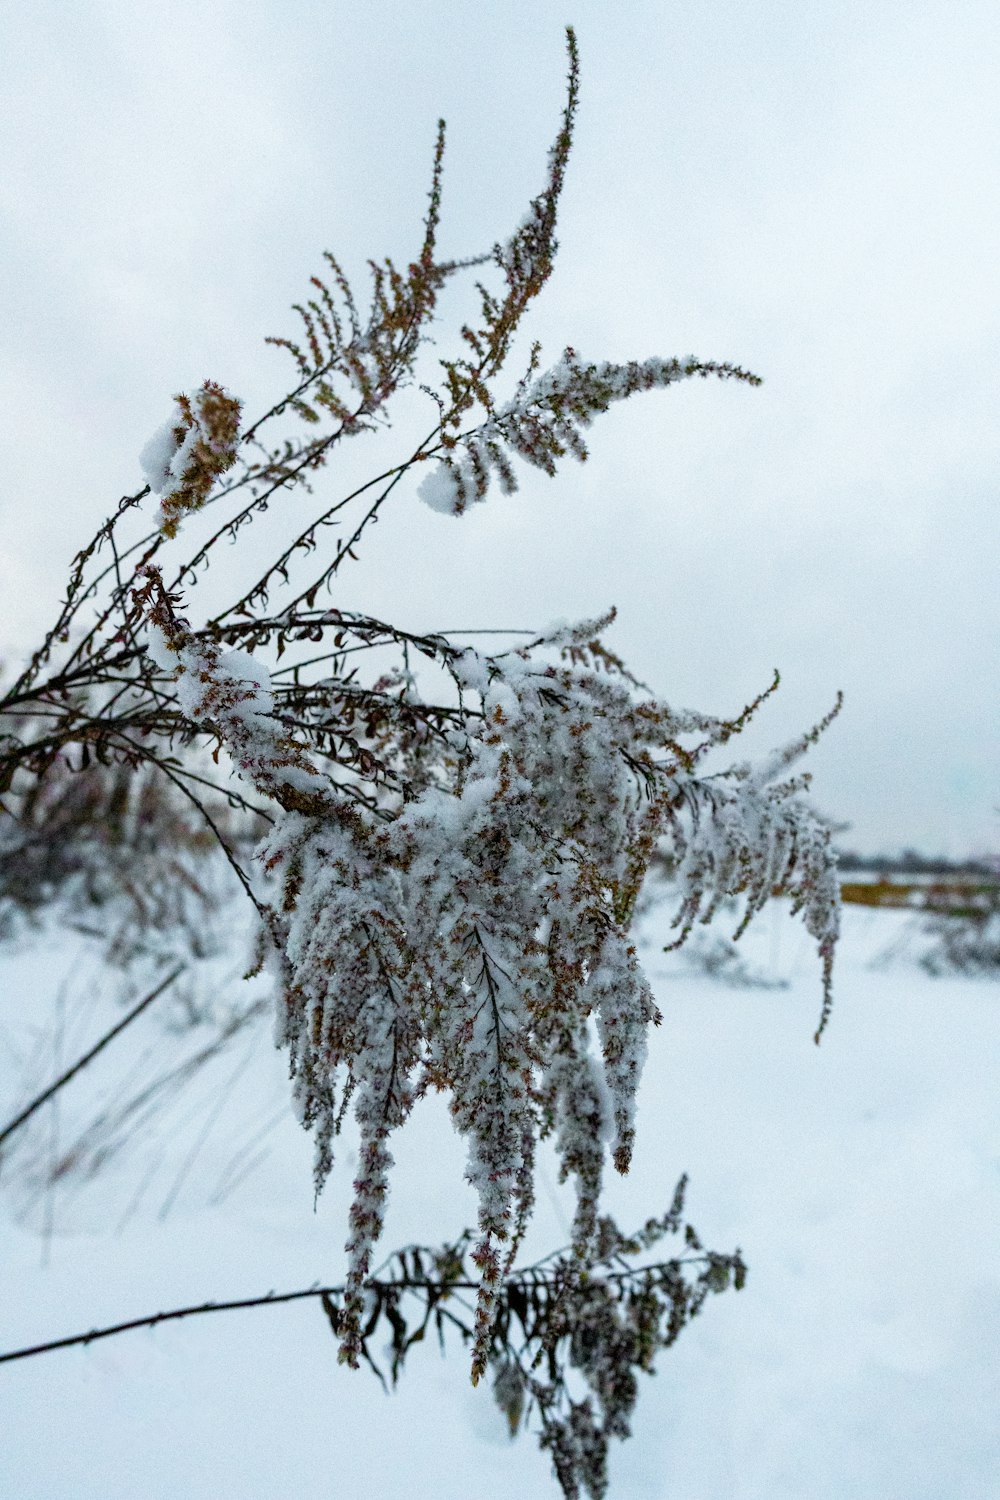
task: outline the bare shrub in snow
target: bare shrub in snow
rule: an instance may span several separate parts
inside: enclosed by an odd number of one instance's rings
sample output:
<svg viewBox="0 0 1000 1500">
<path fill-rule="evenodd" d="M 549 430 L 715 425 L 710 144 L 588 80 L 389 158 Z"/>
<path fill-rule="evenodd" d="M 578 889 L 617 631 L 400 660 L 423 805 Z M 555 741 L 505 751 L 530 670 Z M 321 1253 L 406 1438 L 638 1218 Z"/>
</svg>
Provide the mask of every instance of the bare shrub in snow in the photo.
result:
<svg viewBox="0 0 1000 1500">
<path fill-rule="evenodd" d="M 446 1093 L 479 1198 L 477 1302 L 470 1342 L 474 1381 L 490 1364 L 504 1288 L 532 1206 L 536 1144 L 550 1136 L 578 1194 L 569 1279 L 590 1310 L 575 1332 L 584 1369 L 589 1328 L 621 1315 L 588 1276 L 603 1248 L 599 1203 L 605 1159 L 628 1171 L 648 1031 L 660 1018 L 630 933 L 652 857 L 667 852 L 675 871 L 677 945 L 729 899 L 741 900 L 740 930 L 776 892 L 788 895 L 818 945 L 827 1021 L 839 895 L 828 827 L 811 809 L 798 763 L 829 718 L 766 761 L 708 773 L 705 759 L 740 733 L 777 685 L 777 679 L 731 718 L 676 708 L 638 682 L 601 638 L 613 616 L 545 629 L 495 654 L 330 604 L 330 585 L 410 476 L 429 505 L 456 515 L 515 483 L 518 460 L 554 475 L 563 456 L 587 457 L 581 431 L 614 402 L 698 376 L 758 383 L 741 367 L 688 357 L 587 363 L 571 348 L 544 374 L 536 343 L 512 401 L 494 396 L 526 313 L 553 271 L 557 213 L 577 107 L 577 55 L 570 32 L 568 96 L 542 188 L 516 231 L 486 255 L 447 261 L 437 253 L 444 132 L 440 125 L 422 244 L 409 266 L 372 262 L 371 304 L 364 316 L 336 259 L 299 308 L 301 335 L 273 340 L 295 359 L 295 385 L 242 431 L 240 403 L 213 381 L 182 397 L 140 460 L 150 482 L 124 498 L 73 563 L 65 601 L 42 644 L 0 702 L 0 790 L 9 796 L 5 848 L 23 859 L 24 809 L 88 756 L 116 777 L 162 779 L 200 813 L 247 895 L 259 933 L 259 964 L 274 973 L 279 1041 L 288 1051 L 296 1109 L 315 1137 L 317 1190 L 330 1172 L 339 1124 L 352 1107 L 362 1136 L 348 1238 L 349 1276 L 338 1322 L 342 1358 L 354 1366 L 364 1350 L 366 1293 L 388 1193 L 392 1135 L 429 1090 Z M 304 526 L 287 504 L 289 491 L 304 499 L 345 441 L 389 424 L 392 399 L 417 385 L 435 408 L 426 436 L 379 476 L 318 508 Z M 199 608 L 201 579 L 228 541 L 239 544 L 265 512 L 286 506 L 288 532 L 261 573 L 205 619 Z M 460 329 L 459 351 L 427 372 L 420 359 L 443 287 L 473 267 L 490 268 L 475 285 L 478 313 Z M 213 795 L 270 824 L 253 862 L 210 814 Z M 551 1444 L 566 1493 L 569 1449 L 591 1441 L 583 1416 Z M 305 425 L 279 438 L 274 427 L 287 414 Z M 198 542 L 180 551 L 184 530 L 195 526 Z"/>
<path fill-rule="evenodd" d="M 922 935 L 931 943 L 920 956 L 920 964 L 931 974 L 963 973 L 974 977 L 995 978 L 1000 971 L 1000 883 L 994 878 L 969 884 L 962 890 L 951 888 L 946 899 L 934 900 L 933 891 L 927 902 L 929 913 L 922 924 Z"/>
</svg>

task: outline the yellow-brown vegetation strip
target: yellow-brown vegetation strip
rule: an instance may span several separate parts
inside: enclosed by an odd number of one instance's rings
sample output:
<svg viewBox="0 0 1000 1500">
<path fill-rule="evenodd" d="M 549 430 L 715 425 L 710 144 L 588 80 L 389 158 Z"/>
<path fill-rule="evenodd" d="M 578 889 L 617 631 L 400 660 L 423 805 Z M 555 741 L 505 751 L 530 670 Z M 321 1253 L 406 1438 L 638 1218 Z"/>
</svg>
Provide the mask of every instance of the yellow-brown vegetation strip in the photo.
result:
<svg viewBox="0 0 1000 1500">
<path fill-rule="evenodd" d="M 987 906 L 995 906 L 1000 898 L 1000 883 L 989 879 L 943 879 L 932 883 L 890 880 L 841 882 L 841 898 L 844 903 L 883 908 L 907 908 L 959 917 L 979 916 Z"/>
</svg>

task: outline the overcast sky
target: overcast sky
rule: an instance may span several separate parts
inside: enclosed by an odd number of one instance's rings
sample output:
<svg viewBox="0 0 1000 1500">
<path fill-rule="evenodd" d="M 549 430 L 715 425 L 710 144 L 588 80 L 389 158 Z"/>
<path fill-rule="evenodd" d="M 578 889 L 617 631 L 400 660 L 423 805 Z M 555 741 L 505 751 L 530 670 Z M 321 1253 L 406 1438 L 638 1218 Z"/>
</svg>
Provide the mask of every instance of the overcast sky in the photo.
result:
<svg viewBox="0 0 1000 1500">
<path fill-rule="evenodd" d="M 555 482 L 529 471 L 517 496 L 497 496 L 458 522 L 416 502 L 417 473 L 335 599 L 424 627 L 536 624 L 620 608 L 611 641 L 663 696 L 686 706 L 733 713 L 780 668 L 784 687 L 753 739 L 763 749 L 821 717 L 842 687 L 846 709 L 812 758 L 819 806 L 852 827 L 843 841 L 868 850 L 909 845 L 956 855 L 1000 849 L 997 364 L 1000 341 L 1000 9 L 995 0 L 621 1 L 342 4 L 337 0 L 40 1 L 2 8 L 0 125 L 0 446 L 0 647 L 23 648 L 51 616 L 69 558 L 122 492 L 138 487 L 138 451 L 167 415 L 172 394 L 214 377 L 259 409 L 284 391 L 285 363 L 262 336 L 293 331 L 288 312 L 329 246 L 360 279 L 367 255 L 409 257 L 418 242 L 437 115 L 449 121 L 442 252 L 476 253 L 510 232 L 541 183 L 564 92 L 564 23 L 576 24 L 583 65 L 579 126 L 561 215 L 561 258 L 530 326 L 552 362 L 569 342 L 587 359 L 688 355 L 738 362 L 764 376 L 762 389 L 698 383 L 636 397 L 594 426 L 588 466 L 567 463 Z"/>
</svg>

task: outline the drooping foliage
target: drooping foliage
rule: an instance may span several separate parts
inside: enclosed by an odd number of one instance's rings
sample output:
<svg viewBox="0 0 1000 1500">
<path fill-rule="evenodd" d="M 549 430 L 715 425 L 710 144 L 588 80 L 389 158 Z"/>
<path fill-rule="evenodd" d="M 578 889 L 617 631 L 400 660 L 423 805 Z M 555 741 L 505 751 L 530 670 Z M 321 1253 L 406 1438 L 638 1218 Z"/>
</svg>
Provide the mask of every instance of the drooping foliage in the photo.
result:
<svg viewBox="0 0 1000 1500">
<path fill-rule="evenodd" d="M 480 1240 L 475 1253 L 483 1278 L 474 1374 L 481 1374 L 496 1290 L 510 1264 L 531 1208 L 535 1142 L 550 1132 L 579 1193 L 574 1245 L 583 1260 L 591 1248 L 606 1144 L 618 1171 L 627 1171 L 634 1141 L 634 1111 L 649 1026 L 660 1018 L 628 933 L 653 846 L 666 839 L 677 852 L 681 937 L 723 897 L 744 894 L 747 920 L 776 888 L 793 893 L 828 962 L 835 934 L 836 892 L 824 828 L 808 810 L 797 781 L 738 770 L 728 778 L 699 779 L 698 760 L 734 732 L 735 724 L 674 711 L 639 691 L 587 624 L 492 659 L 466 649 L 449 661 L 464 702 L 465 724 L 446 736 L 437 780 L 394 797 L 385 787 L 378 808 L 341 802 L 289 756 L 278 720 L 260 712 L 261 688 L 245 680 L 207 672 L 215 725 L 239 724 L 228 743 L 260 791 L 275 781 L 288 813 L 265 839 L 260 856 L 282 889 L 268 916 L 282 959 L 281 1039 L 287 1044 L 302 1118 L 315 1132 L 317 1188 L 328 1173 L 343 1100 L 352 1097 L 362 1139 L 350 1236 L 351 1276 L 343 1349 L 352 1360 L 372 1249 L 380 1234 L 391 1158 L 388 1139 L 428 1088 L 447 1092 L 455 1124 L 469 1143 L 468 1175 L 480 1194 Z M 592 1057 L 591 1023 L 595 1023 L 601 1062 Z"/>
<path fill-rule="evenodd" d="M 513 1272 L 498 1290 L 493 1323 L 484 1352 L 493 1395 L 512 1435 L 533 1428 L 542 1447 L 550 1453 L 558 1482 L 566 1500 L 601 1500 L 607 1490 L 609 1441 L 629 1438 L 641 1375 L 654 1373 L 657 1354 L 672 1345 L 710 1295 L 745 1285 L 747 1269 L 738 1250 L 729 1255 L 706 1250 L 694 1228 L 683 1220 L 686 1179 L 681 1178 L 667 1213 L 647 1221 L 634 1235 L 624 1235 L 609 1215 L 599 1218 L 587 1275 L 581 1277 L 579 1260 L 570 1249 Z M 394 1386 L 416 1347 L 434 1333 L 443 1349 L 450 1334 L 469 1344 L 478 1343 L 477 1319 L 466 1298 L 476 1283 L 469 1262 L 474 1236 L 468 1231 L 456 1241 L 436 1249 L 412 1245 L 394 1253 L 369 1281 L 357 1349 L 361 1358 L 386 1386 L 381 1359 L 388 1358 L 388 1378 Z M 335 1336 L 342 1336 L 345 1318 L 343 1293 L 336 1289 L 320 1293 Z M 668 1236 L 680 1236 L 683 1250 L 666 1261 L 646 1258 Z"/>
</svg>

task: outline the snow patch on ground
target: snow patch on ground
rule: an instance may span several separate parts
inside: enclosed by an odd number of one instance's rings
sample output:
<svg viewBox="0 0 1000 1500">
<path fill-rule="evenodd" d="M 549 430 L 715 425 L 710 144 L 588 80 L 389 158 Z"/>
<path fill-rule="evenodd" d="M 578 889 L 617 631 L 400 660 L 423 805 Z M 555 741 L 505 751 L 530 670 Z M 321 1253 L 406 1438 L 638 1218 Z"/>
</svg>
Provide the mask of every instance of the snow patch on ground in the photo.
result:
<svg viewBox="0 0 1000 1500">
<path fill-rule="evenodd" d="M 642 1389 L 633 1439 L 612 1451 L 611 1500 L 993 1500 L 999 1470 L 1000 1198 L 1000 987 L 987 982 L 928 978 L 902 954 L 900 913 L 847 911 L 833 1018 L 820 1049 L 812 1046 L 820 989 L 810 942 L 776 907 L 747 934 L 748 959 L 789 986 L 782 990 L 727 990 L 659 952 L 668 936 L 655 912 L 647 920 L 643 953 L 665 1021 L 653 1037 L 638 1113 L 638 1146 L 631 1176 L 611 1184 L 610 1205 L 625 1228 L 666 1206 L 680 1172 L 689 1172 L 688 1214 L 709 1246 L 724 1251 L 740 1244 L 751 1271 L 745 1291 L 713 1299 Z M 286 1495 L 497 1500 L 559 1493 L 530 1436 L 510 1444 L 487 1391 L 469 1389 L 464 1355 L 423 1348 L 392 1398 L 365 1372 L 345 1372 L 320 1308 L 309 1303 L 191 1320 L 0 1368 L 0 1493 L 22 1500 L 203 1500 L 267 1500 Z M 311 1147 L 291 1115 L 282 1057 L 272 1049 L 266 1015 L 194 1078 L 158 1116 L 139 1120 L 100 1169 L 33 1197 L 24 1174 L 147 1067 L 187 1056 L 196 1037 L 165 1011 L 127 1035 L 37 1119 L 30 1141 L 0 1175 L 1 1349 L 164 1307 L 339 1279 L 352 1164 L 349 1138 L 316 1214 L 311 1211 Z M 5 1120 L 53 1071 L 53 1024 L 61 1010 L 64 1064 L 118 1015 L 85 942 L 50 941 L 0 951 L 0 1112 Z M 437 1242 L 472 1220 L 475 1204 L 443 1106 L 430 1104 L 399 1139 L 385 1249 L 410 1239 Z M 546 1165 L 529 1256 L 564 1242 L 573 1204 Z M 871 965 L 895 946 L 893 963 Z"/>
</svg>

